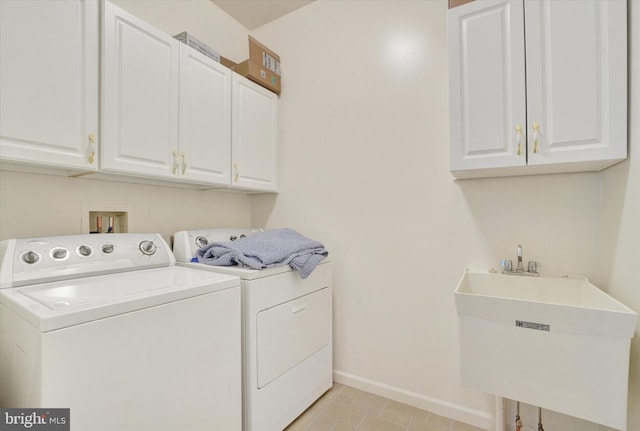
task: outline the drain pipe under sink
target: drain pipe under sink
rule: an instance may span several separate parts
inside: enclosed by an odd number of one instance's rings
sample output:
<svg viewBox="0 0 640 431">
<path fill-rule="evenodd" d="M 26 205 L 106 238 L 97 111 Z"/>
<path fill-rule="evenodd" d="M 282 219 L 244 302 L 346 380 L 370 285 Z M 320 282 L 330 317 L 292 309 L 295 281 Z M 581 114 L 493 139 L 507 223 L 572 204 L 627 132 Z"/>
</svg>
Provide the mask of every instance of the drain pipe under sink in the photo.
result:
<svg viewBox="0 0 640 431">
<path fill-rule="evenodd" d="M 538 431 L 544 431 L 543 425 L 542 422 L 542 410 L 539 406 L 538 409 Z"/>
<path fill-rule="evenodd" d="M 505 402 L 504 398 L 496 396 L 495 399 L 495 424 L 494 431 L 506 431 L 505 416 Z"/>
<path fill-rule="evenodd" d="M 506 431 L 505 410 L 505 400 L 501 397 L 495 396 L 495 424 L 494 431 Z M 520 416 L 520 402 L 516 401 L 515 431 L 521 431 L 522 424 Z M 545 431 L 543 426 L 542 419 L 542 411 L 541 407 L 538 407 L 538 426 L 537 431 Z"/>
</svg>

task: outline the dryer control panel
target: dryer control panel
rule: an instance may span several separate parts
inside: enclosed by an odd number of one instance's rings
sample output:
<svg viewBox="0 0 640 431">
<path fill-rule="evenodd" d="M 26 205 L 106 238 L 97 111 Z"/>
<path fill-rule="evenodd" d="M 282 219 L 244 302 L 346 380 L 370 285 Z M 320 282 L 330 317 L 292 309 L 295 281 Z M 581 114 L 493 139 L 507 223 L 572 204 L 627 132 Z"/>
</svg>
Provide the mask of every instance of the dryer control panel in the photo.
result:
<svg viewBox="0 0 640 431">
<path fill-rule="evenodd" d="M 16 287 L 31 284 L 111 273 L 175 265 L 175 260 L 168 245 L 159 234 L 124 234 L 90 235 L 78 235 L 17 239 L 7 240 L 0 242 L 0 288 Z"/>
<path fill-rule="evenodd" d="M 204 247 L 213 242 L 228 242 L 233 241 L 264 231 L 260 228 L 213 228 L 211 229 L 206 229 L 186 231 L 182 231 L 175 233 L 173 241 L 173 252 L 178 262 L 191 262 L 195 256 L 197 250 Z"/>
</svg>

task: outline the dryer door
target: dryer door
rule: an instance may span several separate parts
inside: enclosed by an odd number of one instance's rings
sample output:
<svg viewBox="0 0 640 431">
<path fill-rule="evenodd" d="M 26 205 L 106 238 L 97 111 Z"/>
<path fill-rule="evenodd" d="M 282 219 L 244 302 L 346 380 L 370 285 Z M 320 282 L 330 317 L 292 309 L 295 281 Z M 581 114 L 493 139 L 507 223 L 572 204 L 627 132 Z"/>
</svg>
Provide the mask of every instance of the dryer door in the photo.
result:
<svg viewBox="0 0 640 431">
<path fill-rule="evenodd" d="M 328 287 L 323 289 L 259 312 L 257 316 L 257 378 L 258 388 L 262 388 L 281 375 L 303 361 L 328 344 L 330 340 L 331 322 L 331 296 Z"/>
</svg>

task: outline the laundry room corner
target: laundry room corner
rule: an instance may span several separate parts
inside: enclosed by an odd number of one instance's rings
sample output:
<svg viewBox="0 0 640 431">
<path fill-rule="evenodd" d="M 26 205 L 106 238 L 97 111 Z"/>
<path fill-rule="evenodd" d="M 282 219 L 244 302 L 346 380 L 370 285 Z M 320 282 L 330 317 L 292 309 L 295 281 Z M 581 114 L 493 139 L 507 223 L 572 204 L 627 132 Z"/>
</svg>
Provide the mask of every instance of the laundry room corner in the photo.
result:
<svg viewBox="0 0 640 431">
<path fill-rule="evenodd" d="M 528 431 L 545 429 L 579 431 L 640 430 L 640 134 L 640 0 L 312 0 L 269 1 L 205 0 L 0 0 L 2 31 L 0 61 L 0 260 L 7 258 L 1 272 L 0 409 L 11 405 L 6 369 L 54 395 L 27 394 L 32 405 L 60 398 L 84 407 L 78 423 L 88 424 L 100 405 L 79 394 L 96 391 L 108 405 L 123 406 L 126 416 L 113 415 L 104 431 L 123 428 L 128 419 L 139 430 L 150 426 L 135 411 L 139 405 L 151 422 L 158 404 L 193 411 L 193 430 L 206 423 L 213 403 L 221 431 L 364 431 L 384 422 L 387 430 Z M 593 410 L 576 400 L 580 411 L 616 412 L 609 422 L 537 404 L 543 397 L 579 400 L 554 390 L 558 362 L 577 382 L 615 384 L 617 399 L 598 400 Z M 563 363 L 560 348 L 534 349 L 545 359 L 518 371 L 520 351 L 490 340 L 517 341 L 521 346 L 574 347 L 578 331 L 584 345 L 596 337 L 600 348 Z M 35 344 L 54 338 L 43 353 L 71 359 L 49 362 L 35 373 L 16 369 L 7 352 L 25 340 Z M 301 250 L 275 262 L 246 259 L 257 243 L 270 259 L 280 245 L 290 246 L 313 243 L 307 264 L 291 263 Z M 224 3 L 256 18 L 262 6 L 297 5 L 254 26 L 226 9 Z M 621 351 L 622 365 L 610 373 L 584 365 Z M 261 45 L 263 81 L 249 72 L 251 43 Z M 175 431 L 181 416 L 163 407 L 157 429 Z M 514 372 L 508 380 L 475 370 L 487 364 Z M 478 299 L 460 316 L 459 294 Z M 197 339 L 219 337 L 225 344 L 218 356 L 213 343 L 199 343 Z M 122 377 L 103 379 L 112 357 Z M 534 369 L 549 380 L 523 385 Z M 611 344 L 607 314 L 620 330 Z M 574 332 L 560 333 L 557 322 L 568 322 Z M 64 394 L 66 376 L 76 394 Z M 480 312 L 505 320 L 481 320 Z M 486 383 L 508 381 L 507 389 Z M 199 373 L 211 384 L 199 386 Z"/>
<path fill-rule="evenodd" d="M 449 172 L 447 2 L 378 2 L 365 6 L 359 1 L 318 1 L 255 30 L 254 34 L 286 58 L 283 68 L 287 89 L 280 98 L 282 191 L 275 202 L 264 196 L 253 197 L 253 220 L 265 220 L 264 227 L 292 225 L 324 241 L 334 261 L 334 363 L 336 380 L 396 399 L 490 429 L 495 407 L 491 397 L 460 386 L 458 329 L 452 292 L 466 267 L 484 271 L 500 269 L 500 259 L 515 259 L 517 244 L 522 244 L 526 259 L 539 260 L 543 271 L 569 271 L 581 273 L 606 286 L 609 275 L 602 265 L 601 244 L 609 242 L 607 230 L 601 230 L 602 214 L 607 211 L 602 195 L 621 199 L 627 214 L 638 201 L 632 193 L 621 196 L 613 192 L 616 175 L 606 178 L 624 168 L 614 167 L 603 173 L 575 173 L 466 180 L 456 181 Z M 600 426 L 558 415 L 548 425 L 574 430 L 599 431 Z M 618 287 L 618 297 L 632 297 L 635 275 Z M 639 236 L 636 226 L 626 226 L 623 234 L 630 240 Z M 631 401 L 638 388 L 632 365 Z M 630 93 L 631 104 L 638 100 Z M 630 408 L 630 422 L 635 414 Z"/>
</svg>

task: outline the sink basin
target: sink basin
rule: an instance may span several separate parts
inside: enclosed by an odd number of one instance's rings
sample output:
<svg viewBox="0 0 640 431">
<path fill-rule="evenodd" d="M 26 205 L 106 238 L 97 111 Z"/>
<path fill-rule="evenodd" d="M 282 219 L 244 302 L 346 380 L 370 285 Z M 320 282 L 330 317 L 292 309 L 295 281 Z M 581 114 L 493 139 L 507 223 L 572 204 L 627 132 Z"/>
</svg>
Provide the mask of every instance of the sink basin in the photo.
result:
<svg viewBox="0 0 640 431">
<path fill-rule="evenodd" d="M 626 428 L 626 418 L 630 340 L 633 336 L 637 319 L 636 313 L 599 289 L 583 277 L 526 277 L 466 271 L 455 290 L 455 302 L 460 325 L 461 377 L 464 385 L 489 393 L 549 409 L 621 430 Z"/>
</svg>

